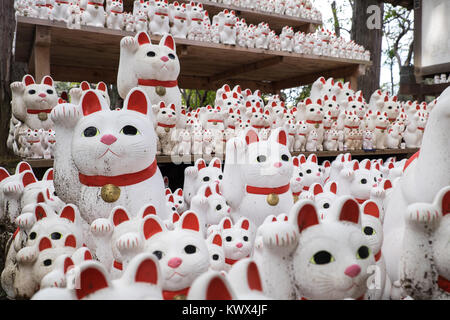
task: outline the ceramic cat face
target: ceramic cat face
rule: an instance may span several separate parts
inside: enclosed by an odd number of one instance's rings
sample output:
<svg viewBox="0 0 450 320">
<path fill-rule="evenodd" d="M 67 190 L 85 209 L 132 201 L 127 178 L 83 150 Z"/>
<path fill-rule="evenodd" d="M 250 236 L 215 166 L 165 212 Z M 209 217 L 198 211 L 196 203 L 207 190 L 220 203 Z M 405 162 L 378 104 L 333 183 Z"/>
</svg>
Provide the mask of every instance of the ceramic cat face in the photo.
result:
<svg viewBox="0 0 450 320">
<path fill-rule="evenodd" d="M 223 241 L 223 246 L 226 258 L 233 260 L 239 260 L 249 256 L 252 250 L 253 242 L 250 230 L 250 223 L 248 219 L 242 218 L 233 225 L 233 224 L 230 218 L 224 218 L 219 224 Z"/>
<path fill-rule="evenodd" d="M 307 160 L 303 154 L 293 159 L 294 169 L 293 178 L 297 179 L 303 186 L 308 188 L 314 183 L 323 183 L 324 169 L 318 165 L 317 155 L 311 154 Z"/>
<path fill-rule="evenodd" d="M 372 250 L 373 254 L 377 254 L 381 249 L 383 241 L 383 227 L 381 219 L 380 209 L 374 201 L 368 200 L 361 205 L 362 217 L 361 215 L 362 223 L 362 230 L 368 241 L 370 249 Z"/>
<path fill-rule="evenodd" d="M 309 97 L 305 102 L 306 107 L 305 118 L 305 119 L 309 120 L 318 121 L 322 121 L 324 114 L 324 110 L 322 106 L 322 99 L 317 99 L 314 103 Z"/>
<path fill-rule="evenodd" d="M 248 89 L 244 91 L 245 99 L 246 101 L 250 101 L 252 105 L 252 106 L 256 106 L 256 103 L 259 102 L 261 106 L 264 106 L 264 100 L 262 99 L 260 90 L 255 90 L 252 94 L 251 90 Z"/>
<path fill-rule="evenodd" d="M 217 224 L 225 217 L 230 216 L 231 209 L 226 200 L 220 192 L 218 183 L 212 184 L 207 185 L 203 185 L 198 191 L 197 195 L 192 199 L 191 205 L 191 209 L 200 212 L 199 209 L 206 218 L 204 221 L 206 225 Z"/>
<path fill-rule="evenodd" d="M 308 299 L 342 299 L 349 298 L 358 299 L 364 296 L 367 289 L 366 282 L 368 277 L 367 268 L 374 263 L 374 258 L 367 241 L 361 231 L 361 218 L 358 203 L 348 197 L 343 197 L 336 202 L 332 214 L 335 218 L 325 221 L 321 221 L 313 202 L 309 200 L 300 200 L 291 209 L 289 220 L 297 226 L 300 234 L 299 243 L 293 257 L 294 279 L 299 296 Z"/>
<path fill-rule="evenodd" d="M 173 125 L 175 124 L 177 119 L 176 114 L 176 109 L 174 104 L 168 105 L 166 105 L 162 100 L 159 105 L 160 106 L 154 106 L 152 107 L 153 111 L 156 115 L 156 122 L 168 125 Z"/>
<path fill-rule="evenodd" d="M 185 212 L 175 226 L 174 230 L 167 230 L 162 221 L 157 216 L 149 216 L 142 224 L 141 231 L 145 240 L 145 251 L 152 253 L 158 258 L 161 269 L 163 280 L 163 289 L 173 291 L 183 289 L 188 287 L 192 284 L 193 280 L 209 268 L 209 254 L 207 246 L 200 229 L 199 221 L 196 214 L 192 212 Z"/>
<path fill-rule="evenodd" d="M 337 192 L 337 183 L 330 180 L 323 188 L 319 183 L 315 183 L 310 186 L 310 190 L 314 195 L 314 199 L 316 207 L 317 212 L 322 220 L 326 219 L 330 213 L 332 209 L 333 203 L 338 199 Z"/>
<path fill-rule="evenodd" d="M 259 141 L 258 135 L 253 129 L 249 129 L 244 136 L 246 145 L 245 163 L 241 171 L 245 182 L 250 185 L 257 186 L 267 185 L 268 178 L 270 180 L 270 184 L 276 186 L 281 186 L 288 183 L 292 174 L 293 166 L 291 160 L 291 155 L 287 146 L 287 134 L 285 130 L 279 128 L 273 131 L 267 141 Z"/>
<path fill-rule="evenodd" d="M 23 78 L 22 82 L 25 87 L 23 94 L 23 98 L 26 106 L 30 109 L 50 109 L 57 104 L 58 96 L 55 88 L 53 80 L 50 76 L 46 76 L 42 79 L 41 84 L 36 84 L 34 79 L 31 75 L 27 75 Z"/>
<path fill-rule="evenodd" d="M 146 168 L 154 161 L 156 153 L 156 138 L 152 123 L 149 117 L 149 107 L 147 98 L 143 92 L 137 89 L 127 97 L 123 109 L 111 111 L 102 97 L 93 91 L 87 91 L 83 96 L 79 107 L 83 115 L 79 120 L 75 128 L 72 143 L 72 156 L 76 166 L 81 173 L 89 175 L 118 175 L 128 173 L 131 167 L 135 173 Z"/>
<path fill-rule="evenodd" d="M 223 241 L 221 235 L 217 232 L 213 232 L 208 236 L 207 241 L 206 239 L 210 257 L 210 270 L 221 271 L 225 269 L 225 255 L 224 250 L 222 245 Z"/>
<path fill-rule="evenodd" d="M 163 37 L 158 45 L 151 44 L 149 35 L 145 32 L 141 32 L 135 36 L 139 44 L 139 48 L 135 54 L 135 65 L 140 67 L 135 69 L 137 78 L 147 79 L 170 80 L 177 79 L 180 72 L 180 64 L 176 52 L 175 43 L 172 37 L 170 36 Z"/>
<path fill-rule="evenodd" d="M 96 92 L 103 96 L 103 97 L 107 102 L 109 106 L 110 104 L 110 100 L 108 92 L 107 85 L 103 82 L 101 81 L 96 85 L 95 90 Z M 83 92 L 90 90 L 91 88 L 90 84 L 86 81 L 84 81 L 80 83 L 80 88 L 82 91 Z"/>
</svg>

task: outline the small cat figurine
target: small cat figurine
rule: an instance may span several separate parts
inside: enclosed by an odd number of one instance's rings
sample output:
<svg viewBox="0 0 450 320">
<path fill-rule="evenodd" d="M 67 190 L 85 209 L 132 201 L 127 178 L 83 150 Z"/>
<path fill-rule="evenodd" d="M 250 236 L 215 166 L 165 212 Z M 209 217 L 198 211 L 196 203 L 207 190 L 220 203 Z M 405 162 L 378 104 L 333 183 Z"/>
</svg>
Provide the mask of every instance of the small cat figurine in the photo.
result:
<svg viewBox="0 0 450 320">
<path fill-rule="evenodd" d="M 123 30 L 125 21 L 125 17 L 123 11 L 123 0 L 112 0 L 111 2 L 110 9 L 107 14 L 106 23 L 107 27 L 111 29 L 119 30 Z"/>
<path fill-rule="evenodd" d="M 152 203 L 163 220 L 168 217 L 164 193 L 164 183 L 156 161 L 156 136 L 150 116 L 151 110 L 150 102 L 145 92 L 139 88 L 134 88 L 126 97 L 123 109 L 110 111 L 104 98 L 94 91 L 88 90 L 83 96 L 79 106 L 68 104 L 59 104 L 50 116 L 55 123 L 56 135 L 61 143 L 56 143 L 55 156 L 55 188 L 60 198 L 67 203 L 73 203 L 77 205 L 84 220 L 90 224 L 97 218 L 106 218 L 115 206 L 122 205 L 134 216 L 143 205 Z"/>
<path fill-rule="evenodd" d="M 86 8 L 83 12 L 82 15 L 82 22 L 84 25 L 96 27 L 105 27 L 106 15 L 104 7 L 104 0 L 97 0 L 95 1 L 91 1 L 87 2 L 87 4 Z"/>
<path fill-rule="evenodd" d="M 175 104 L 167 105 L 162 101 L 157 105 L 153 105 L 152 108 L 154 116 L 155 122 L 155 131 L 158 137 L 157 150 L 157 154 L 163 154 L 167 155 L 172 154 L 174 146 L 174 142 L 172 141 L 172 137 L 174 133 L 177 121 L 176 109 Z"/>
<path fill-rule="evenodd" d="M 223 247 L 223 240 L 220 232 L 216 231 L 210 234 L 206 239 L 210 257 L 210 270 L 221 271 L 225 270 L 225 255 Z"/>
<path fill-rule="evenodd" d="M 177 0 L 173 3 L 169 4 L 169 14 L 171 23 L 170 32 L 175 38 L 179 38 L 186 39 L 188 31 L 188 25 L 186 8 L 186 4 L 179 4 Z"/>
<path fill-rule="evenodd" d="M 185 298 L 193 281 L 200 275 L 208 270 L 210 261 L 208 248 L 201 232 L 199 220 L 197 216 L 194 212 L 188 211 L 183 214 L 180 219 L 175 225 L 173 230 L 168 230 L 163 223 L 157 216 L 153 215 L 148 216 L 142 223 L 141 228 L 141 232 L 145 240 L 144 251 L 152 253 L 158 258 L 162 274 L 164 280 L 162 285 L 163 291 L 163 298 L 166 300 Z"/>
<path fill-rule="evenodd" d="M 149 32 L 152 34 L 159 35 L 161 36 L 170 32 L 169 13 L 169 6 L 167 0 L 157 0 L 150 2 L 148 13 L 148 17 L 150 22 L 149 25 Z"/>
</svg>

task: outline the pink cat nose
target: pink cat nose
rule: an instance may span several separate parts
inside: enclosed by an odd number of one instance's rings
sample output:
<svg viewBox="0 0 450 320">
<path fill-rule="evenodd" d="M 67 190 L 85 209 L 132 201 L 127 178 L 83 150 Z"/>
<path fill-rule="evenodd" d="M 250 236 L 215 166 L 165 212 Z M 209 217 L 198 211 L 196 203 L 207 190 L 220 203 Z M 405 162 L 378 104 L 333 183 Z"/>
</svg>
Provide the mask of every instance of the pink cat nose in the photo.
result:
<svg viewBox="0 0 450 320">
<path fill-rule="evenodd" d="M 169 58 L 166 56 L 162 56 L 164 57 L 161 57 L 161 59 L 164 63 L 165 62 L 169 61 Z"/>
<path fill-rule="evenodd" d="M 182 259 L 177 257 L 173 258 L 171 258 L 168 262 L 168 266 L 175 269 L 176 268 L 181 265 L 182 261 Z"/>
<path fill-rule="evenodd" d="M 230 213 L 231 212 L 231 208 L 228 208 L 227 212 Z"/>
<path fill-rule="evenodd" d="M 374 184 L 373 185 L 374 188 L 378 186 L 376 183 Z"/>
<path fill-rule="evenodd" d="M 107 135 L 103 135 L 100 141 L 105 144 L 108 145 L 110 145 L 114 143 L 117 139 L 116 137 L 110 134 L 105 134 Z"/>
<path fill-rule="evenodd" d="M 282 164 L 281 162 L 278 162 L 274 163 L 274 166 L 277 168 L 279 168 L 283 165 Z"/>
<path fill-rule="evenodd" d="M 319 173 L 315 174 L 319 177 L 321 176 L 321 173 Z"/>
<path fill-rule="evenodd" d="M 354 265 L 349 266 L 345 271 L 344 273 L 348 276 L 352 278 L 356 277 L 361 271 L 361 269 L 359 265 L 354 264 Z"/>
<path fill-rule="evenodd" d="M 39 97 L 44 98 L 46 97 L 46 94 L 42 93 L 41 94 L 40 92 Z"/>
<path fill-rule="evenodd" d="M 237 242 L 236 247 L 239 248 L 243 247 L 243 244 L 242 243 L 238 243 Z"/>
<path fill-rule="evenodd" d="M 300 182 L 301 180 L 301 178 L 295 178 L 297 179 L 295 180 Z"/>
<path fill-rule="evenodd" d="M 378 178 L 378 182 L 381 182 L 382 180 L 382 178 Z"/>
</svg>

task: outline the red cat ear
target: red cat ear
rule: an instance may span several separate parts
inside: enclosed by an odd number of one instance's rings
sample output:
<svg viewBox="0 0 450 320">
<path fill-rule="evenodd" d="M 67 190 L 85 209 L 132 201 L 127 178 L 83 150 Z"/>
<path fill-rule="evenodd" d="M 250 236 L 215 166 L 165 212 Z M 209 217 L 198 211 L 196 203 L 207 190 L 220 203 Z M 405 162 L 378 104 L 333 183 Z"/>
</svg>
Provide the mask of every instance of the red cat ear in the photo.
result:
<svg viewBox="0 0 450 320">
<path fill-rule="evenodd" d="M 302 153 L 299 157 L 300 164 L 302 164 L 306 163 L 306 158 Z"/>
<path fill-rule="evenodd" d="M 299 207 L 297 212 L 294 215 L 294 221 L 296 221 L 298 228 L 298 229 L 300 233 L 307 229 L 308 228 L 319 224 L 319 218 L 317 214 L 316 209 L 312 202 L 308 200 L 308 201 L 303 204 Z"/>
<path fill-rule="evenodd" d="M 390 180 L 385 180 L 383 187 L 385 190 L 392 188 L 392 184 Z"/>
<path fill-rule="evenodd" d="M 30 165 L 26 162 L 25 161 L 21 161 L 18 165 L 16 169 L 17 173 L 21 173 L 25 171 L 32 171 L 32 169 Z M 1 182 L 1 177 L 0 180 Z"/>
<path fill-rule="evenodd" d="M 249 145 L 256 142 L 259 142 L 259 139 L 257 134 L 254 130 L 250 129 L 247 133 L 245 137 L 246 144 Z"/>
<path fill-rule="evenodd" d="M 149 35 L 145 32 L 142 31 L 138 33 L 136 37 L 137 37 L 137 42 L 138 40 L 139 45 L 150 44 L 151 44 L 151 41 Z"/>
<path fill-rule="evenodd" d="M 180 218 L 179 214 L 175 212 L 172 214 L 172 221 L 173 223 L 177 222 Z"/>
<path fill-rule="evenodd" d="M 243 229 L 248 230 L 249 228 L 249 220 L 245 219 L 243 219 L 241 223 L 241 227 L 240 225 L 241 229 Z"/>
<path fill-rule="evenodd" d="M 297 167 L 299 167 L 299 159 L 297 157 L 293 157 L 293 165 Z"/>
<path fill-rule="evenodd" d="M 101 103 L 99 98 L 95 92 L 91 90 L 88 90 L 83 96 L 81 104 L 82 105 L 83 115 L 86 116 L 91 114 L 102 110 L 102 108 Z"/>
<path fill-rule="evenodd" d="M 248 285 L 251 290 L 254 290 L 262 292 L 262 284 L 258 268 L 255 262 L 251 261 L 249 263 L 247 267 L 247 277 Z"/>
<path fill-rule="evenodd" d="M 67 219 L 73 223 L 75 222 L 75 218 L 76 214 L 75 213 L 75 209 L 73 205 L 71 204 L 67 204 L 62 210 L 60 214 L 60 218 L 64 218 Z"/>
<path fill-rule="evenodd" d="M 35 208 L 35 215 L 36 221 L 38 221 L 42 219 L 47 217 L 47 214 L 45 210 L 42 206 L 38 205 Z"/>
<path fill-rule="evenodd" d="M 351 222 L 357 224 L 359 224 L 360 212 L 359 204 L 353 199 L 347 199 L 343 204 L 340 211 L 339 218 L 340 221 L 344 221 Z"/>
<path fill-rule="evenodd" d="M 176 190 L 176 194 L 181 197 L 182 195 L 183 197 L 183 190 L 180 188 Z"/>
<path fill-rule="evenodd" d="M 315 196 L 316 195 L 322 193 L 323 193 L 323 189 L 321 185 L 317 183 L 316 183 L 313 188 L 313 192 Z"/>
<path fill-rule="evenodd" d="M 439 194 L 437 198 L 438 202 L 438 205 L 442 211 L 442 216 L 447 216 L 445 215 L 450 214 L 450 187 L 447 187 L 445 188 L 439 192 Z"/>
<path fill-rule="evenodd" d="M 29 75 L 25 75 L 22 80 L 25 85 L 26 86 L 30 85 L 35 84 L 35 80 L 34 80 L 33 76 Z"/>
<path fill-rule="evenodd" d="M 222 245 L 222 238 L 220 234 L 216 234 L 213 238 L 213 239 L 212 243 L 216 245 L 221 247 Z"/>
<path fill-rule="evenodd" d="M 312 104 L 312 100 L 309 98 L 307 98 L 305 102 L 305 106 L 306 105 Z"/>
<path fill-rule="evenodd" d="M 143 218 L 147 216 L 148 215 L 154 215 L 158 214 L 156 212 L 156 208 L 152 205 L 147 205 L 143 211 L 142 210 L 141 218 Z"/>
<path fill-rule="evenodd" d="M 79 277 L 79 287 L 75 289 L 75 291 L 78 301 L 102 289 L 109 287 L 108 282 L 102 267 L 95 262 L 90 262 L 81 267 L 81 271 Z"/>
<path fill-rule="evenodd" d="M 44 175 L 44 180 L 49 181 L 53 181 L 54 179 L 53 180 L 54 176 L 54 173 L 53 168 L 49 168 L 51 169 L 48 169 Z"/>
<path fill-rule="evenodd" d="M 36 183 L 37 181 L 36 177 L 34 175 L 31 171 L 27 171 L 23 174 L 22 179 L 22 183 L 24 187 L 25 187 L 33 183 Z"/>
<path fill-rule="evenodd" d="M 367 161 L 365 167 L 365 169 L 370 170 L 371 170 L 371 161 Z"/>
<path fill-rule="evenodd" d="M 51 78 L 53 77 L 51 77 L 47 75 L 48 76 L 46 76 L 42 79 L 41 84 L 46 84 L 44 85 L 52 86 L 53 88 L 54 83 L 53 79 Z"/>
<path fill-rule="evenodd" d="M 316 155 L 314 154 L 312 154 L 311 158 L 311 162 L 316 163 L 317 165 L 318 160 Z"/>
<path fill-rule="evenodd" d="M 170 195 L 168 199 L 168 202 L 174 203 L 174 199 L 173 195 Z"/>
<path fill-rule="evenodd" d="M 359 163 L 356 161 L 355 160 L 353 167 L 353 169 L 354 171 L 359 170 Z"/>
<path fill-rule="evenodd" d="M 98 83 L 96 89 L 101 91 L 105 92 L 107 91 L 107 87 L 105 83 L 101 81 L 101 82 Z"/>
<path fill-rule="evenodd" d="M 287 136 L 286 131 L 282 129 L 278 132 L 277 141 L 278 143 L 286 146 L 287 144 Z"/>
<path fill-rule="evenodd" d="M 43 193 L 41 192 L 39 192 L 36 199 L 36 203 L 45 203 L 45 198 Z"/>
<path fill-rule="evenodd" d="M 173 38 L 170 34 L 167 34 L 161 39 L 160 44 L 161 46 L 161 44 L 169 48 L 174 51 L 175 51 L 175 42 Z"/>
<path fill-rule="evenodd" d="M 216 159 L 213 163 L 213 167 L 221 169 L 221 161 L 218 159 Z"/>
<path fill-rule="evenodd" d="M 183 213 L 182 217 L 182 221 L 181 223 L 182 229 L 187 229 L 195 231 L 200 231 L 200 226 L 197 215 L 195 213 L 191 212 L 186 212 L 188 213 Z"/>
<path fill-rule="evenodd" d="M 139 88 L 135 88 L 130 91 L 130 92 L 126 98 L 124 105 L 125 105 L 127 110 L 131 110 L 147 115 L 148 111 L 148 105 L 149 105 L 147 96 L 143 90 Z"/>
<path fill-rule="evenodd" d="M 138 268 L 137 266 L 136 273 L 134 279 L 135 282 L 139 282 L 152 284 L 156 285 L 158 282 L 158 267 L 156 263 L 152 258 L 148 257 L 142 261 L 140 262 Z"/>
<path fill-rule="evenodd" d="M 9 172 L 5 169 L 2 167 L 0 167 L 0 182 L 10 176 Z"/>
<path fill-rule="evenodd" d="M 368 200 L 369 201 L 364 202 L 362 206 L 362 211 L 365 213 L 363 214 L 374 216 L 372 217 L 379 218 L 380 216 L 379 208 L 378 206 L 375 202 Z"/>
<path fill-rule="evenodd" d="M 52 248 L 52 245 L 50 239 L 46 237 L 42 237 L 39 243 L 39 250 L 40 252 L 45 250 L 48 249 Z"/>
<path fill-rule="evenodd" d="M 66 274 L 70 267 L 74 266 L 74 262 L 73 261 L 70 257 L 66 257 L 64 261 L 64 274 Z"/>
<path fill-rule="evenodd" d="M 229 86 L 230 85 L 225 84 L 224 87 L 223 87 L 226 92 L 230 92 L 231 90 Z"/>
<path fill-rule="evenodd" d="M 74 235 L 70 235 L 66 237 L 65 244 L 66 247 L 71 247 L 76 248 L 76 237 Z"/>
<path fill-rule="evenodd" d="M 157 234 L 163 231 L 163 229 L 156 216 L 152 215 L 149 215 L 143 223 L 142 229 L 145 239 L 148 239 Z"/>
<path fill-rule="evenodd" d="M 224 218 L 221 222 L 222 229 L 230 229 L 232 227 L 232 223 L 230 219 L 228 218 Z"/>
<path fill-rule="evenodd" d="M 172 193 L 170 189 L 168 188 L 165 189 L 165 194 L 166 196 Z"/>
<path fill-rule="evenodd" d="M 229 287 L 225 282 L 224 278 L 222 276 L 218 275 L 214 275 L 209 281 L 209 283 L 207 287 L 206 292 L 205 300 L 233 300 L 233 296 Z"/>
<path fill-rule="evenodd" d="M 113 210 L 112 217 L 112 221 L 115 227 L 126 221 L 129 221 L 130 219 L 127 213 L 124 208 L 118 207 L 114 209 Z"/>
<path fill-rule="evenodd" d="M 91 89 L 90 86 L 90 84 L 86 81 L 82 81 L 80 85 L 81 90 L 83 91 L 87 91 L 87 90 Z"/>
<path fill-rule="evenodd" d="M 206 198 L 207 198 L 212 195 L 212 192 L 210 187 L 208 186 L 205 190 L 205 194 L 204 194 Z"/>
<path fill-rule="evenodd" d="M 332 182 L 330 185 L 330 192 L 333 192 L 331 193 L 337 194 L 337 184 L 336 182 Z"/>
<path fill-rule="evenodd" d="M 323 166 L 326 168 L 331 167 L 331 162 L 329 160 L 325 160 L 323 163 Z"/>
<path fill-rule="evenodd" d="M 197 164 L 196 164 L 198 172 L 199 171 L 203 169 L 206 168 L 206 164 L 204 160 L 203 159 L 199 159 L 198 161 L 197 159 Z"/>
</svg>

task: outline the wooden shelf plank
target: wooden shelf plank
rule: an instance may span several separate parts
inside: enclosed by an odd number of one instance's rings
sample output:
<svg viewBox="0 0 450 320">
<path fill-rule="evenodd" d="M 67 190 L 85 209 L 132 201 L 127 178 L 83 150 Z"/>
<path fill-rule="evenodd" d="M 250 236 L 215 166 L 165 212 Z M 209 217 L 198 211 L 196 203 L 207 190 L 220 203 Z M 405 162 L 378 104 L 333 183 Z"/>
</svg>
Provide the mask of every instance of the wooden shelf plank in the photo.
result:
<svg viewBox="0 0 450 320">
<path fill-rule="evenodd" d="M 181 67 L 179 82 L 182 88 L 215 90 L 227 83 L 237 83 L 246 88 L 254 89 L 259 88 L 264 92 L 274 92 L 278 90 L 295 86 L 298 81 L 282 82 L 286 79 L 307 79 L 311 84 L 317 75 L 347 77 L 353 75 L 356 68 L 370 66 L 371 62 L 359 60 L 354 60 L 258 49 L 250 49 L 242 47 L 180 39 L 176 39 L 177 49 L 179 56 Z M 27 17 L 17 17 L 15 60 L 28 63 L 33 49 L 34 35 L 38 26 L 49 27 L 51 36 L 50 53 L 50 69 L 52 77 L 59 81 L 75 81 L 79 82 L 85 80 L 92 82 L 104 81 L 108 83 L 116 83 L 120 51 L 120 40 L 125 36 L 133 36 L 134 33 L 103 28 L 83 26 L 80 30 L 68 29 L 64 23 Z M 156 43 L 160 41 L 161 36 L 152 36 L 152 41 Z"/>
<path fill-rule="evenodd" d="M 345 153 L 349 153 L 353 156 L 365 156 L 369 158 L 373 158 L 389 156 L 410 156 L 417 152 L 420 149 L 408 148 L 404 149 L 391 149 L 368 151 L 361 150 L 347 151 L 333 151 L 311 152 L 295 152 L 291 154 L 294 156 L 298 156 L 299 154 L 303 154 L 308 157 L 311 154 L 316 154 L 318 158 L 324 158 L 335 157 L 340 154 Z M 22 159 L 27 162 L 34 168 L 48 168 L 53 166 L 53 159 L 49 160 L 43 159 Z M 167 155 L 161 155 L 156 157 L 159 164 L 174 164 L 172 161 L 172 157 Z M 196 159 L 203 157 L 191 155 L 183 158 L 185 164 L 190 162 L 190 164 L 194 163 Z M 176 161 L 176 165 L 182 162 L 182 161 Z M 214 153 L 209 159 L 215 156 Z"/>
<path fill-rule="evenodd" d="M 400 88 L 399 93 L 405 95 L 414 95 L 412 96 L 421 95 L 430 95 L 439 96 L 444 90 L 450 86 L 450 83 L 438 84 L 432 84 L 428 85 L 424 84 L 410 84 L 400 83 Z"/>
</svg>

